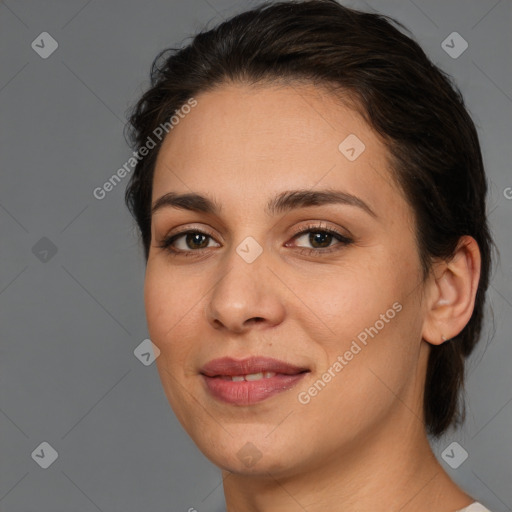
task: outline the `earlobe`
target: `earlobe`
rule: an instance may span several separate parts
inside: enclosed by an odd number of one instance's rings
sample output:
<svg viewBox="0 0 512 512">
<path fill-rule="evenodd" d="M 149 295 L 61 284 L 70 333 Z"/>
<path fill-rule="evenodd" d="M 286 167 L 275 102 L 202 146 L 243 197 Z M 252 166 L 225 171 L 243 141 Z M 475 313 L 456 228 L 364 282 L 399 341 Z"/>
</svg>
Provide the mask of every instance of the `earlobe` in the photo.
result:
<svg viewBox="0 0 512 512">
<path fill-rule="evenodd" d="M 428 286 L 431 287 L 429 295 L 431 299 L 427 304 L 427 309 L 422 336 L 424 340 L 434 345 L 439 345 L 456 336 L 462 331 L 469 321 L 473 312 L 476 294 L 480 277 L 481 257 L 477 241 L 472 237 L 467 235 L 460 238 L 455 255 L 450 260 L 437 263 L 431 279 Z"/>
</svg>

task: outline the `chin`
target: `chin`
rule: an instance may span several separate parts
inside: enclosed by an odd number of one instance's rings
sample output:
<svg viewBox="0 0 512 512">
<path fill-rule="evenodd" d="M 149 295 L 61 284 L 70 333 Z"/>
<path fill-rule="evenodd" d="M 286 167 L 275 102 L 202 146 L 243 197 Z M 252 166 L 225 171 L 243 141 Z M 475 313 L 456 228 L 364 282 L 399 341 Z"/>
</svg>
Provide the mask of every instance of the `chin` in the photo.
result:
<svg viewBox="0 0 512 512">
<path fill-rule="evenodd" d="M 303 452 L 304 443 L 294 439 L 291 435 L 283 430 L 280 436 L 269 436 L 269 425 L 238 425 L 236 429 L 228 425 L 225 429 L 233 435 L 228 434 L 222 427 L 218 426 L 214 429 L 209 430 L 210 434 L 206 439 L 200 432 L 197 437 L 194 432 L 190 433 L 193 440 L 204 455 L 214 464 L 221 469 L 238 474 L 268 477 L 269 473 L 274 476 L 285 476 L 285 473 L 293 473 L 293 468 L 303 463 L 302 458 L 307 455 Z"/>
<path fill-rule="evenodd" d="M 284 459 L 276 454 L 263 454 L 248 445 L 243 453 L 238 452 L 205 454 L 211 462 L 221 469 L 235 474 L 259 477 L 269 477 L 286 476 L 285 473 L 293 473 L 293 462 Z"/>
</svg>

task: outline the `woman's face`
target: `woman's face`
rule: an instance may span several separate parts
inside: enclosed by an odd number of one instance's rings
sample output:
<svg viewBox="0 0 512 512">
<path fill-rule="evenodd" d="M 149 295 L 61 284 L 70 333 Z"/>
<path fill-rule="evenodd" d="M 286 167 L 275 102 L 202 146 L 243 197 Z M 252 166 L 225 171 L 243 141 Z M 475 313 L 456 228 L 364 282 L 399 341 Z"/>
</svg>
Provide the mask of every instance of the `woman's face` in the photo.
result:
<svg viewBox="0 0 512 512">
<path fill-rule="evenodd" d="M 420 426 L 424 372 L 428 352 L 422 338 L 424 319 L 420 265 L 415 241 L 413 212 L 391 179 L 387 149 L 357 113 L 341 105 L 332 95 L 312 86 L 259 87 L 227 85 L 195 97 L 197 104 L 169 133 L 158 155 L 153 186 L 153 204 L 167 194 L 196 194 L 206 199 L 162 200 L 152 216 L 152 238 L 145 283 L 145 304 L 150 337 L 161 353 L 156 362 L 165 393 L 179 421 L 205 455 L 221 468 L 240 473 L 284 475 L 320 466 L 361 452 L 367 441 L 379 436 L 387 442 L 399 442 L 404 429 Z M 220 358 L 232 358 L 230 362 L 209 363 Z M 168 248 L 158 247 L 172 238 Z"/>
</svg>

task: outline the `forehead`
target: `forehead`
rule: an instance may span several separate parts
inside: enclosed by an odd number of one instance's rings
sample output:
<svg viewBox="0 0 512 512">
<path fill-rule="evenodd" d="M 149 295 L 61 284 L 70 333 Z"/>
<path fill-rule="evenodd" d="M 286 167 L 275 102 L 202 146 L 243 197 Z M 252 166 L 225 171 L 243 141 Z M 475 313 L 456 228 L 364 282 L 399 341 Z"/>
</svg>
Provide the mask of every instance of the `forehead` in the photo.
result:
<svg viewBox="0 0 512 512">
<path fill-rule="evenodd" d="M 343 103 L 335 96 L 324 89 L 310 85 L 254 86 L 229 84 L 195 96 L 197 105 L 176 124 L 164 140 L 157 159 L 153 187 L 153 201 L 170 190 L 181 193 L 196 192 L 207 194 L 214 191 L 216 198 L 243 202 L 248 198 L 260 197 L 263 206 L 269 196 L 282 190 L 324 188 L 342 188 L 347 192 L 362 196 L 377 209 L 382 209 L 400 194 L 392 183 L 388 162 L 389 154 L 383 143 L 357 112 Z"/>
</svg>

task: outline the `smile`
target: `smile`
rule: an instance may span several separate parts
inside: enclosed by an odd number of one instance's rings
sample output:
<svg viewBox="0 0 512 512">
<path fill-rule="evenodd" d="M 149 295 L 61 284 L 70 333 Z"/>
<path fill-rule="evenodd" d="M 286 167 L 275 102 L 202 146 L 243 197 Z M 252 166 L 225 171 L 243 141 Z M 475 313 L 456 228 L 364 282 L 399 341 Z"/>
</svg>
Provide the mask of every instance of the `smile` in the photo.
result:
<svg viewBox="0 0 512 512">
<path fill-rule="evenodd" d="M 310 371 L 308 368 L 272 358 L 261 356 L 253 356 L 241 360 L 228 357 L 216 359 L 209 362 L 201 368 L 200 374 L 205 386 L 205 390 L 208 395 L 216 400 L 233 405 L 244 406 L 255 404 L 292 388 Z"/>
<path fill-rule="evenodd" d="M 270 378 L 275 376 L 277 374 L 274 372 L 258 372 L 260 373 L 255 373 L 243 375 L 235 375 L 231 376 L 227 375 L 223 376 L 220 376 L 220 378 L 231 381 L 235 382 L 248 381 L 253 381 Z"/>
</svg>

